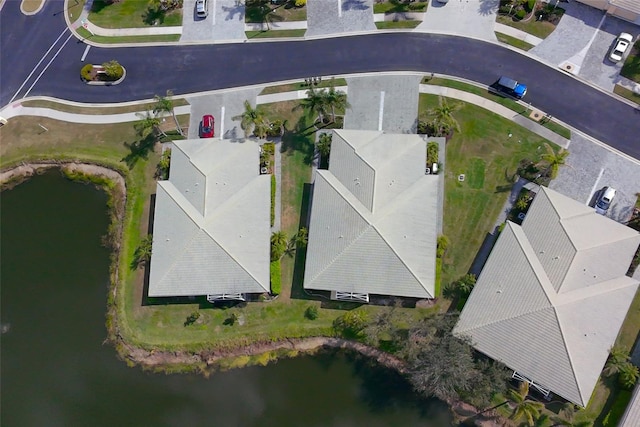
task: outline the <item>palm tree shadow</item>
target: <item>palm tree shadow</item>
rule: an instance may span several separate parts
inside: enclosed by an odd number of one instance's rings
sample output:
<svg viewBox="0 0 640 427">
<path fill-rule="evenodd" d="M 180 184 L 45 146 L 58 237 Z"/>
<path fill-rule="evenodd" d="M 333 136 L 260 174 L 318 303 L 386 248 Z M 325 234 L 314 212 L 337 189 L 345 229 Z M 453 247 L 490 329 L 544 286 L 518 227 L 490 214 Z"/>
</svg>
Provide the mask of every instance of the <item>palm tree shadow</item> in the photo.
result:
<svg viewBox="0 0 640 427">
<path fill-rule="evenodd" d="M 124 142 L 123 145 L 130 150 L 130 153 L 125 156 L 120 160 L 126 163 L 129 169 L 132 169 L 140 159 L 148 159 L 149 152 L 153 150 L 156 141 L 154 135 L 150 135 L 140 140 L 136 141 L 132 143 Z"/>
<path fill-rule="evenodd" d="M 308 165 L 313 163 L 315 151 L 314 140 L 313 135 L 316 131 L 304 133 L 315 125 L 308 126 L 307 118 L 301 117 L 297 123 L 293 130 L 288 129 L 285 122 L 284 126 L 285 130 L 282 138 L 281 149 L 281 153 L 286 153 L 292 151 L 300 151 L 304 156 L 304 162 Z"/>
<path fill-rule="evenodd" d="M 496 14 L 497 11 L 499 6 L 499 0 L 480 0 L 478 9 L 478 13 L 483 16 L 487 16 L 489 15 Z"/>
</svg>

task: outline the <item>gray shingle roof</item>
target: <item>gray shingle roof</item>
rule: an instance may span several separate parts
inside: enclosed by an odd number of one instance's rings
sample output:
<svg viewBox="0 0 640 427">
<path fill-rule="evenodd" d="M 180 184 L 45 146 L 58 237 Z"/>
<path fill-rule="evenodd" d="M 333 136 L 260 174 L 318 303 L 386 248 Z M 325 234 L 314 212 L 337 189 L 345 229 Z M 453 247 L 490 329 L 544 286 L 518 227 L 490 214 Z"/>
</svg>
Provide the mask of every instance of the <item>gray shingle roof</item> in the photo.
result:
<svg viewBox="0 0 640 427">
<path fill-rule="evenodd" d="M 335 131 L 332 143 L 330 169 L 317 171 L 314 186 L 304 283 L 304 288 L 375 294 L 430 298 L 434 296 L 435 270 L 436 230 L 438 202 L 438 176 L 425 175 L 426 141 L 416 135 L 387 135 L 377 131 L 341 131 Z"/>
<path fill-rule="evenodd" d="M 174 142 L 169 181 L 158 181 L 154 221 L 153 248 L 150 269 L 149 296 L 185 296 L 230 293 L 256 293 L 269 291 L 270 223 L 270 175 L 259 175 L 259 145 L 254 141 L 234 142 L 217 139 L 204 139 Z"/>
<path fill-rule="evenodd" d="M 503 363 L 566 399 L 583 406 L 587 404 L 637 288 L 639 282 L 624 275 L 640 242 L 640 235 L 632 229 L 597 214 L 594 210 L 546 188 L 542 188 L 532 205 L 521 228 L 509 221 L 501 234 L 462 312 L 454 333 L 468 336 L 478 350 Z M 619 268 L 626 263 L 623 273 Z"/>
</svg>

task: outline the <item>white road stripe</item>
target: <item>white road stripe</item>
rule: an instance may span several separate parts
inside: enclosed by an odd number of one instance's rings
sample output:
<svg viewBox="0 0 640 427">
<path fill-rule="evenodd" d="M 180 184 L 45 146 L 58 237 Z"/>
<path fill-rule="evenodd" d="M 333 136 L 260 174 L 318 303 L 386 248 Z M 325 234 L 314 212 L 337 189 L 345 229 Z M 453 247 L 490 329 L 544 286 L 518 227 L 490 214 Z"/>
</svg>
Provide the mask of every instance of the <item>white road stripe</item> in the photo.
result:
<svg viewBox="0 0 640 427">
<path fill-rule="evenodd" d="M 604 168 L 602 168 L 599 173 L 598 177 L 595 182 L 590 193 L 588 198 L 585 203 L 587 205 L 589 204 L 592 199 L 592 198 L 596 191 L 596 189 L 602 176 L 604 172 Z"/>
<path fill-rule="evenodd" d="M 383 115 L 384 109 L 384 105 L 385 91 L 381 91 L 380 101 L 379 106 L 379 113 L 378 126 L 378 130 L 381 131 L 382 129 Z"/>
<path fill-rule="evenodd" d="M 29 93 L 42 76 L 44 73 L 66 45 L 73 36 L 73 33 L 71 33 L 62 45 L 37 77 L 33 83 L 25 93 L 24 97 L 27 97 Z"/>
<path fill-rule="evenodd" d="M 215 25 L 216 11 L 216 0 L 213 0 L 213 6 L 212 21 L 213 25 Z"/>
<path fill-rule="evenodd" d="M 341 0 L 338 0 L 338 16 L 341 17 L 342 17 L 342 7 Z"/>
<path fill-rule="evenodd" d="M 92 45 L 87 45 L 81 58 L 81 60 L 83 63 L 85 59 L 91 46 Z"/>
<path fill-rule="evenodd" d="M 221 108 L 221 114 L 219 122 L 220 124 L 220 132 L 219 137 L 222 139 L 224 135 L 224 122 L 225 112 L 225 108 L 223 105 Z"/>
<path fill-rule="evenodd" d="M 18 94 L 22 89 L 46 57 L 58 42 L 60 39 L 68 29 L 67 26 L 60 34 L 57 39 L 53 42 L 49 48 L 42 57 L 39 62 L 38 62 L 14 95 L 9 102 L 9 105 L 15 99 Z"/>
</svg>

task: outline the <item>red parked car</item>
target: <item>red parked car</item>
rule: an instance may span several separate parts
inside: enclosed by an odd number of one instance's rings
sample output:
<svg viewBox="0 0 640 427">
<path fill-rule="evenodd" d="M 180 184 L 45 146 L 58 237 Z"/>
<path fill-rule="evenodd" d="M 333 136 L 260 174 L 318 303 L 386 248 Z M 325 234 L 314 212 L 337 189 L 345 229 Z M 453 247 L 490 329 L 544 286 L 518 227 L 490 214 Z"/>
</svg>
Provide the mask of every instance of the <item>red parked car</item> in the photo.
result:
<svg viewBox="0 0 640 427">
<path fill-rule="evenodd" d="M 214 116 L 210 115 L 203 116 L 200 128 L 200 138 L 214 138 L 214 123 L 215 125 Z"/>
</svg>

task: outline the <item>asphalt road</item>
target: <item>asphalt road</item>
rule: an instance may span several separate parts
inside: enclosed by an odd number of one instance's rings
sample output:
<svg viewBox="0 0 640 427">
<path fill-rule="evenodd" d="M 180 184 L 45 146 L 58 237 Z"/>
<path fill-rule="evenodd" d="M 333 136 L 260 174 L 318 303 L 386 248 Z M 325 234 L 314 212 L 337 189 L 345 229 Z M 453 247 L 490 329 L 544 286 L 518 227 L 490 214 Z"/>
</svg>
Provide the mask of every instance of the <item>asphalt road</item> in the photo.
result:
<svg viewBox="0 0 640 427">
<path fill-rule="evenodd" d="M 170 88 L 176 95 L 321 75 L 390 71 L 434 72 L 465 78 L 490 85 L 502 74 L 527 83 L 529 88 L 525 101 L 595 138 L 640 160 L 640 109 L 629 106 L 588 85 L 584 84 L 561 71 L 547 66 L 526 56 L 494 44 L 455 36 L 411 33 L 383 33 L 304 41 L 149 47 L 107 48 L 90 47 L 84 62 L 97 64 L 113 59 L 117 60 L 127 69 L 127 77 L 121 85 L 108 87 L 84 85 L 80 79 L 81 58 L 86 46 L 75 38 L 69 40 L 29 92 L 29 96 L 44 95 L 81 102 L 119 102 L 150 98 Z M 0 14 L 0 105 L 6 105 L 47 49 L 64 29 L 63 14 L 52 15 L 62 9 L 62 2 L 48 0 L 43 12 L 33 17 L 23 17 L 18 11 L 20 1 L 8 1 Z M 67 37 L 65 33 L 40 68 L 45 64 Z M 32 83 L 38 71 L 19 93 L 18 100 Z"/>
</svg>

